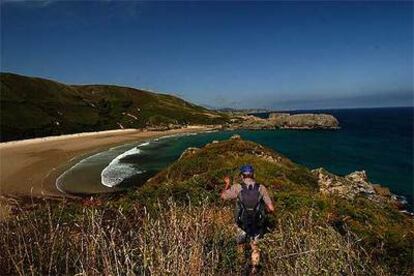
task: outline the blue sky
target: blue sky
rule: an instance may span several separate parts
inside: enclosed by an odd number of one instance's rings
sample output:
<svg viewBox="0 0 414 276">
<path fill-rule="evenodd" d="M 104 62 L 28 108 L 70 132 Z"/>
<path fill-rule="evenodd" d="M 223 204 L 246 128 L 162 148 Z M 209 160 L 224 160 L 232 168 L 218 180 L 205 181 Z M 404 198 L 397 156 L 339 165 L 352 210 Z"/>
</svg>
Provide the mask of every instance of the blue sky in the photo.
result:
<svg viewBox="0 0 414 276">
<path fill-rule="evenodd" d="M 289 109 L 307 109 L 413 105 L 413 2 L 187 2 L 77 1 L 2 1 L 1 5 L 1 71 L 49 78 L 71 84 L 114 84 L 155 90 L 178 95 L 195 103 L 218 107 Z"/>
</svg>

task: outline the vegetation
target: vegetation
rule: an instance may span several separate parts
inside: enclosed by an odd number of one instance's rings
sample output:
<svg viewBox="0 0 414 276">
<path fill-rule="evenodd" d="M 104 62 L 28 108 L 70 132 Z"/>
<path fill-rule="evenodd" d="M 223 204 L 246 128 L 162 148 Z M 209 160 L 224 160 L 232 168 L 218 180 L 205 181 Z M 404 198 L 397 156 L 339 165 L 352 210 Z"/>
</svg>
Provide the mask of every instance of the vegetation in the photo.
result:
<svg viewBox="0 0 414 276">
<path fill-rule="evenodd" d="M 298 165 L 281 155 L 257 144 L 239 139 L 231 139 L 226 141 L 208 144 L 204 148 L 187 150 L 179 160 L 140 187 L 120 196 L 75 202 L 57 202 L 43 201 L 25 204 L 14 204 L 14 215 L 0 222 L 0 248 L 0 266 L 3 273 L 26 274 L 57 274 L 108 275 L 115 274 L 166 275 L 239 275 L 244 270 L 246 259 L 237 249 L 234 238 L 236 231 L 233 221 L 233 204 L 221 202 L 218 195 L 223 186 L 222 177 L 228 174 L 237 180 L 238 167 L 242 164 L 251 163 L 257 168 L 257 180 L 269 188 L 277 209 L 269 218 L 269 229 L 259 244 L 262 252 L 262 271 L 264 275 L 312 275 L 316 274 L 335 275 L 412 275 L 414 268 L 412 261 L 414 239 L 413 220 L 387 204 L 379 204 L 362 197 L 352 201 L 332 196 L 324 196 L 319 193 L 316 179 L 308 169 Z"/>
<path fill-rule="evenodd" d="M 0 73 L 0 134 L 1 141 L 13 140 L 63 134 L 124 128 L 165 127 L 172 126 L 180 126 L 190 124 L 217 124 L 227 121 L 228 117 L 222 113 L 211 111 L 202 107 L 187 102 L 177 97 L 170 95 L 159 94 L 131 88 L 107 85 L 68 85 L 45 79 L 33 78 L 7 73 Z"/>
<path fill-rule="evenodd" d="M 190 204 L 182 205 L 170 201 L 164 205 L 159 204 L 157 208 L 157 216 L 150 215 L 142 208 L 135 206 L 128 210 L 104 206 L 75 207 L 62 203 L 54 207 L 42 203 L 43 212 L 22 211 L 15 219 L 2 224 L 0 241 L 3 249 L 0 253 L 2 274 L 60 275 L 65 274 L 100 275 L 127 275 L 136 274 L 163 275 L 167 274 L 180 275 L 207 275 L 240 274 L 245 266 L 244 255 L 238 255 L 234 239 L 235 232 L 229 207 L 222 208 L 204 202 L 196 206 Z M 372 265 L 365 253 L 357 251 L 359 245 L 353 237 L 348 235 L 344 239 L 329 225 L 321 225 L 311 220 L 312 214 L 303 217 L 292 215 L 280 220 L 280 228 L 276 229 L 261 242 L 263 254 L 263 273 L 268 274 L 317 274 L 323 272 L 330 274 L 360 274 L 365 272 L 383 274 L 383 270 Z"/>
</svg>

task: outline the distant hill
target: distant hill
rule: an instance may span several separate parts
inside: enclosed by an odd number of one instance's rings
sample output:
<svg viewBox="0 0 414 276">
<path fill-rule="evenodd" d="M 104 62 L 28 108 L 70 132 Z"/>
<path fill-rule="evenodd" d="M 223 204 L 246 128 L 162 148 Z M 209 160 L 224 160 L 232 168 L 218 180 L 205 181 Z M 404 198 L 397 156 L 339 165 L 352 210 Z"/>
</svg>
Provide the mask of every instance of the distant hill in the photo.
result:
<svg viewBox="0 0 414 276">
<path fill-rule="evenodd" d="M 227 121 L 227 116 L 221 113 L 209 110 L 203 107 L 192 104 L 174 96 L 125 87 L 109 85 L 67 85 L 55 81 L 18 75 L 9 73 L 0 73 L 1 84 L 0 89 L 0 131 L 1 141 L 15 140 L 29 138 L 92 131 L 126 128 L 138 128 L 193 124 L 215 124 Z"/>
</svg>

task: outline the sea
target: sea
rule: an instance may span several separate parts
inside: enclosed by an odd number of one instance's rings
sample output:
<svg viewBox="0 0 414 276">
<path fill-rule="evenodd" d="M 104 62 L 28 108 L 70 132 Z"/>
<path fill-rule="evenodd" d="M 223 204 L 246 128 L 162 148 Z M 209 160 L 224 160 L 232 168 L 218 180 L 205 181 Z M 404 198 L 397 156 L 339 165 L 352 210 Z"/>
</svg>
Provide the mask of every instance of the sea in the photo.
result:
<svg viewBox="0 0 414 276">
<path fill-rule="evenodd" d="M 241 135 L 243 139 L 251 140 L 271 148 L 283 154 L 295 162 L 306 166 L 312 169 L 322 167 L 338 175 L 344 175 L 357 170 L 365 170 L 370 181 L 388 187 L 393 193 L 404 196 L 408 202 L 411 210 L 413 206 L 414 190 L 414 162 L 413 157 L 414 107 L 400 107 L 396 108 L 384 108 L 295 111 L 289 113 L 326 113 L 334 115 L 340 122 L 340 130 L 295 130 L 221 131 L 173 136 L 125 144 L 88 156 L 81 157 L 58 178 L 56 184 L 61 191 L 76 194 L 91 194 L 121 191 L 136 186 L 142 185 L 145 181 L 176 160 L 187 147 L 200 147 L 214 140 L 220 140 L 227 139 L 236 133 Z M 263 118 L 267 117 L 268 113 L 254 114 Z"/>
</svg>

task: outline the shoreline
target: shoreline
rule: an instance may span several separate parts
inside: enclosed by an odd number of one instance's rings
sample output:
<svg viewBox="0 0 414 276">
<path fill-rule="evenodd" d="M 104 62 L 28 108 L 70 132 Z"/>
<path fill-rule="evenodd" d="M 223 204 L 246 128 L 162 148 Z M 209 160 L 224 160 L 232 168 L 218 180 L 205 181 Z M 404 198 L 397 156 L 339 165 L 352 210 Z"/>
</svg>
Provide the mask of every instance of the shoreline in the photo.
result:
<svg viewBox="0 0 414 276">
<path fill-rule="evenodd" d="M 56 180 L 63 171 L 69 167 L 80 158 L 97 153 L 110 147 L 121 145 L 128 142 L 139 142 L 149 139 L 184 133 L 197 133 L 206 131 L 215 130 L 215 126 L 189 126 L 191 127 L 160 131 L 150 130 L 127 129 L 80 133 L 58 136 L 53 136 L 0 143 L 0 196 L 14 196 L 45 197 L 60 198 L 65 197 L 69 198 L 77 197 L 72 195 L 63 193 L 56 188 Z"/>
<path fill-rule="evenodd" d="M 19 140 L 15 140 L 3 142 L 0 143 L 0 149 L 3 148 L 16 145 L 23 145 L 41 142 L 54 141 L 62 140 L 66 139 L 82 137 L 94 136 L 98 136 L 108 134 L 126 133 L 139 131 L 139 129 L 118 129 L 114 130 L 109 130 L 90 132 L 84 132 L 71 134 L 67 134 L 51 136 L 32 138 L 25 139 Z"/>
</svg>

